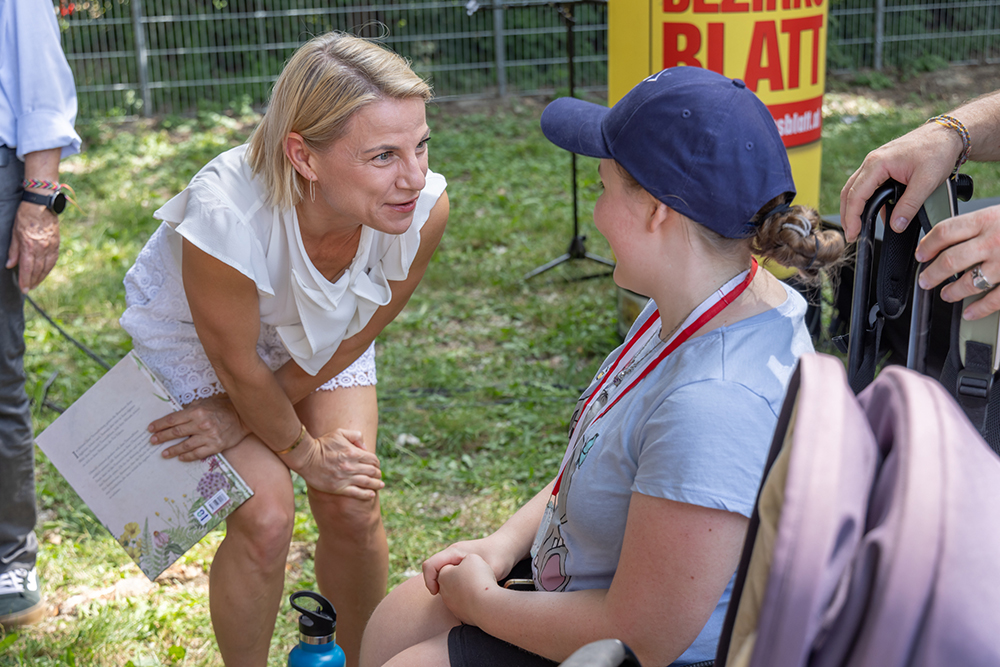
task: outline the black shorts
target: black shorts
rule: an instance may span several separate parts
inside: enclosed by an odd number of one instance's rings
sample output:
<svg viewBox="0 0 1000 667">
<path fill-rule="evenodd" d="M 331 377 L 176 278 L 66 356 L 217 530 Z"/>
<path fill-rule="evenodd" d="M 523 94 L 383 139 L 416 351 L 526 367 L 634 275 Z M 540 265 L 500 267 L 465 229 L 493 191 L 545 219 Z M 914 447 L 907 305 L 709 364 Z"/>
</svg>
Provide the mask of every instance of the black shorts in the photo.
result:
<svg viewBox="0 0 1000 667">
<path fill-rule="evenodd" d="M 461 625 L 453 628 L 448 635 L 449 658 L 451 667 L 553 667 L 559 664 L 496 638 L 488 634 L 477 627 L 468 625 Z"/>
<path fill-rule="evenodd" d="M 552 667 L 559 664 L 496 638 L 475 626 L 461 625 L 450 630 L 448 641 L 450 667 Z M 531 559 L 524 559 L 515 565 L 508 577 L 501 581 L 501 586 L 509 579 L 531 579 Z"/>
</svg>

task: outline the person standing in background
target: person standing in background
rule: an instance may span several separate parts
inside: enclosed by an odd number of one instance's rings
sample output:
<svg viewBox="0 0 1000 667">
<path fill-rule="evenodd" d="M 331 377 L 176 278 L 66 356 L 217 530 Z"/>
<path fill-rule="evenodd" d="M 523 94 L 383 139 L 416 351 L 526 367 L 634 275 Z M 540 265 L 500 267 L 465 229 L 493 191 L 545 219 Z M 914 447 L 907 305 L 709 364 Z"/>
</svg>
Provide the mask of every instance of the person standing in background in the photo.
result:
<svg viewBox="0 0 1000 667">
<path fill-rule="evenodd" d="M 5 628 L 38 622 L 45 612 L 36 572 L 37 540 L 33 532 L 36 520 L 33 434 L 23 366 L 24 346 L 24 295 L 42 282 L 57 262 L 59 243 L 58 216 L 67 203 L 58 179 L 60 159 L 80 152 L 81 139 L 73 127 L 78 107 L 73 76 L 61 47 L 59 28 L 50 0 L 0 0 L 0 251 L 5 259 L 0 280 L 0 625 Z"/>
</svg>

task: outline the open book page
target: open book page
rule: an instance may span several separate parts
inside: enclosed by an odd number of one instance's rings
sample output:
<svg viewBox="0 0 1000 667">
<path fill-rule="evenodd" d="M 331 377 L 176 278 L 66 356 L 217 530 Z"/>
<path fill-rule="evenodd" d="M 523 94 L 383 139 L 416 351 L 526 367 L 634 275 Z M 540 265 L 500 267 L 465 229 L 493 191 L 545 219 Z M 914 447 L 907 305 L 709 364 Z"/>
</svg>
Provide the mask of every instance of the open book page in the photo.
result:
<svg viewBox="0 0 1000 667">
<path fill-rule="evenodd" d="M 154 446 L 149 443 L 148 423 L 180 408 L 159 380 L 134 352 L 130 352 L 35 439 L 39 446 L 93 512 L 149 578 L 154 579 L 253 493 L 221 453 L 195 463 L 162 458 L 162 450 L 178 441 Z"/>
</svg>

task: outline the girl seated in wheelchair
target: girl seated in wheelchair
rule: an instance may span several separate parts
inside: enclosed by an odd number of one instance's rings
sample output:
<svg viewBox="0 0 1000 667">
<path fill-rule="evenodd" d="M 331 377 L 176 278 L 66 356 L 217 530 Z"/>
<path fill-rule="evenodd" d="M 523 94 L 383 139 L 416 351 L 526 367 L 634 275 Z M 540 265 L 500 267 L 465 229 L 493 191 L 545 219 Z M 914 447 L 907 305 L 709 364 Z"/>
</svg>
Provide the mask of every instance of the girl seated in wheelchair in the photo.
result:
<svg viewBox="0 0 1000 667">
<path fill-rule="evenodd" d="M 449 545 L 423 563 L 423 574 L 398 586 L 372 614 L 362 644 L 362 666 L 423 666 L 554 665 L 585 644 L 603 638 L 622 638 L 645 665 L 687 664 L 713 658 L 741 549 L 787 382 L 799 356 L 812 350 L 802 297 L 757 265 L 755 254 L 798 269 L 804 278 L 818 281 L 820 271 L 841 259 L 844 246 L 839 233 L 819 231 L 816 211 L 791 204 L 795 190 L 785 150 L 770 112 L 743 83 L 699 68 L 669 68 L 641 82 L 611 109 L 571 98 L 555 100 L 540 119 L 545 136 L 563 149 L 598 158 L 603 191 L 595 206 L 594 222 L 616 253 L 615 283 L 651 298 L 621 346 L 609 355 L 577 403 L 571 422 L 569 445 L 557 476 L 491 536 Z M 499 583 L 529 561 L 532 590 L 514 590 Z"/>
</svg>

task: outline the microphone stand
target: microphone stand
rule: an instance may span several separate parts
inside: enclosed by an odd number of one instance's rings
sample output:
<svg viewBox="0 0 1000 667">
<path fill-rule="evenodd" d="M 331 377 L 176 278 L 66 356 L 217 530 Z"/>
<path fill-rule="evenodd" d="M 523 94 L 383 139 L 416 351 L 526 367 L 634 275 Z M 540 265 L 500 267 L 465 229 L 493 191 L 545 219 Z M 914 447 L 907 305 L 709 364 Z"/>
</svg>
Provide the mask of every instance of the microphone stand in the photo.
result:
<svg viewBox="0 0 1000 667">
<path fill-rule="evenodd" d="M 565 253 L 525 274 L 524 280 L 528 280 L 557 266 L 572 260 L 587 259 L 607 266 L 614 267 L 616 262 L 587 251 L 585 246 L 586 236 L 581 236 L 579 232 L 578 210 L 577 173 L 577 157 L 576 153 L 571 153 L 571 180 L 573 235 Z M 575 47 L 573 28 L 575 21 L 573 14 L 573 6 L 578 2 L 563 2 L 556 8 L 562 17 L 567 29 L 567 53 L 569 88 L 569 96 L 574 97 L 574 51 Z M 611 275 L 611 271 L 572 279 L 581 280 Z"/>
</svg>

